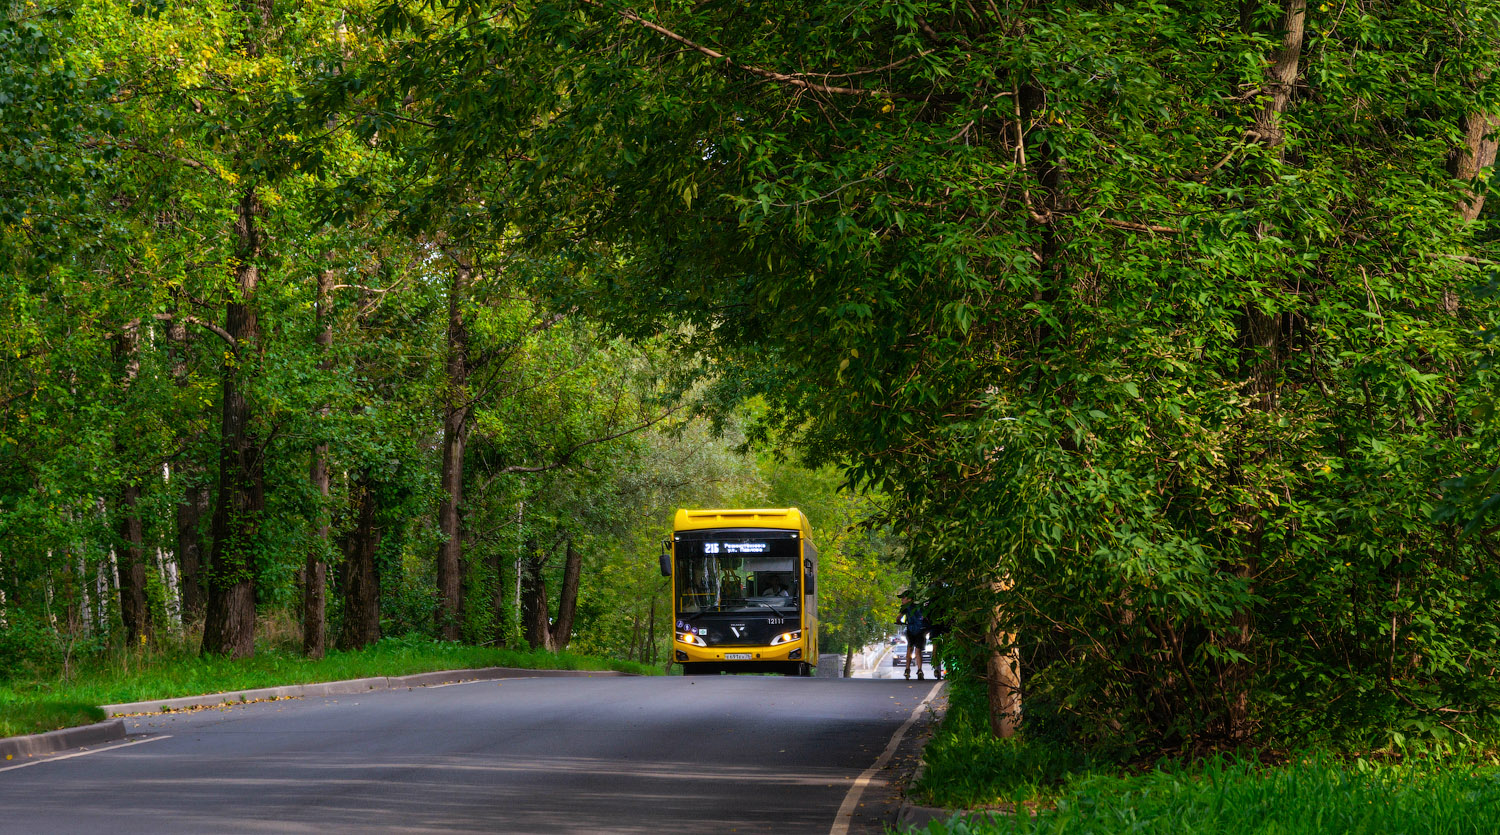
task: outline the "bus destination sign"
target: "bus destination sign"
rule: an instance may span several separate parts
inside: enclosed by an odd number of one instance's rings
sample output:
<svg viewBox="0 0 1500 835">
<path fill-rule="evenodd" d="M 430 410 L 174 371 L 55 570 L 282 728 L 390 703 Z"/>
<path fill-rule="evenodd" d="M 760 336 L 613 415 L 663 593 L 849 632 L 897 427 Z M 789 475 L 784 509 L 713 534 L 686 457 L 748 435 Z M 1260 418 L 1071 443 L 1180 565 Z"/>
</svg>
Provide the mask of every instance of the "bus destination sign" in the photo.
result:
<svg viewBox="0 0 1500 835">
<path fill-rule="evenodd" d="M 704 542 L 703 551 L 704 555 L 723 554 L 760 554 L 769 552 L 769 543 L 762 541 L 740 541 L 738 542 Z"/>
</svg>

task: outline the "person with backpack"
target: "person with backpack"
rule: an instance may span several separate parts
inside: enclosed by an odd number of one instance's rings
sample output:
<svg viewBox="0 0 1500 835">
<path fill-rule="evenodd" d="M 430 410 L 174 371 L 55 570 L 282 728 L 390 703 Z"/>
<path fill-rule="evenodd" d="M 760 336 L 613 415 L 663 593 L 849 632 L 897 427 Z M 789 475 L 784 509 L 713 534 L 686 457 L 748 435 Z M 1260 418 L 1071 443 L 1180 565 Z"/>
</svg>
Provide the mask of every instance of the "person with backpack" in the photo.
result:
<svg viewBox="0 0 1500 835">
<path fill-rule="evenodd" d="M 907 642 L 906 666 L 905 675 L 907 679 L 911 679 L 911 666 L 914 655 L 916 659 L 918 680 L 924 680 L 923 665 L 923 652 L 925 652 L 927 632 L 931 624 L 922 606 L 914 601 L 912 594 L 909 590 L 901 594 L 901 607 L 897 622 L 902 626 Z"/>
</svg>

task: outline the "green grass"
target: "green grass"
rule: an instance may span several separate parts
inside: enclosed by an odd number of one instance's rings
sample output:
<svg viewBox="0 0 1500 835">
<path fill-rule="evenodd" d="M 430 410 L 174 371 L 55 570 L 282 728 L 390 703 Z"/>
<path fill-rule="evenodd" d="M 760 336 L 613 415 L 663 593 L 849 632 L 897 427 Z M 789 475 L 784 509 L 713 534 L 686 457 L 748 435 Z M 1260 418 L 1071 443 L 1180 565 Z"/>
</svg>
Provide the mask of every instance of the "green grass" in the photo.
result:
<svg viewBox="0 0 1500 835">
<path fill-rule="evenodd" d="M 1019 736 L 1008 739 L 998 739 L 989 731 L 983 686 L 951 676 L 948 691 L 949 707 L 936 733 L 924 749 L 925 774 L 913 788 L 914 799 L 924 804 L 946 808 L 967 808 L 1049 802 L 1067 783 L 1092 775 L 1109 775 L 1119 771 L 1113 762 L 1096 762 L 1084 752 Z"/>
<path fill-rule="evenodd" d="M 931 824 L 925 831 L 931 835 L 1011 835 L 1048 833 L 1052 835 L 1103 835 L 1108 832 L 1158 835 L 1325 835 L 1329 833 L 1383 833 L 1411 835 L 1450 835 L 1500 832 L 1500 769 L 1459 762 L 1375 766 L 1311 761 L 1276 767 L 1218 759 L 1191 769 L 1161 770 L 1138 776 L 1086 777 L 1071 783 L 1050 808 L 1033 815 L 998 815 L 985 819 Z"/>
<path fill-rule="evenodd" d="M 397 676 L 441 670 L 499 666 L 535 669 L 611 670 L 650 675 L 662 671 L 640 664 L 571 654 L 510 650 L 404 639 L 388 639 L 364 650 L 349 652 L 330 651 L 326 658 L 314 662 L 286 649 L 260 649 L 255 656 L 242 660 L 199 656 L 187 645 L 136 651 L 117 652 L 75 664 L 67 675 L 39 675 L 0 681 L 0 737 L 28 734 L 100 721 L 104 715 L 96 706 L 254 688 L 383 676 Z"/>
<path fill-rule="evenodd" d="M 1166 761 L 1146 774 L 1049 740 L 1028 739 L 1024 733 L 1001 741 L 988 732 L 982 686 L 960 680 L 951 685 L 949 710 L 923 753 L 927 771 L 913 789 L 913 801 L 944 808 L 1001 810 L 1005 813 L 932 824 L 924 831 L 933 835 L 1102 835 L 1120 833 L 1151 835 L 1320 835 L 1327 833 L 1426 835 L 1500 833 L 1500 762 L 1480 747 L 1443 756 L 1367 759 L 1335 754 L 1310 755 L 1277 767 L 1223 756 L 1191 763 Z"/>
</svg>

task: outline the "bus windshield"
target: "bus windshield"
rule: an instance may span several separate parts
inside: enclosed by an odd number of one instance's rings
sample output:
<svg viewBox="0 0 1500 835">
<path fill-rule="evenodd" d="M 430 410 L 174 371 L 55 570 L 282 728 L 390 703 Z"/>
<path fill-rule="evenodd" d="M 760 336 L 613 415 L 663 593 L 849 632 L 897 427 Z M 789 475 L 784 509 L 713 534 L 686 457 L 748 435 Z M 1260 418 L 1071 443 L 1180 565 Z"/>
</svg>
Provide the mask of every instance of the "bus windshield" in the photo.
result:
<svg viewBox="0 0 1500 835">
<path fill-rule="evenodd" d="M 797 541 L 791 538 L 758 542 L 712 541 L 679 543 L 677 566 L 678 613 L 777 613 L 784 618 L 800 610 L 800 599 Z"/>
</svg>

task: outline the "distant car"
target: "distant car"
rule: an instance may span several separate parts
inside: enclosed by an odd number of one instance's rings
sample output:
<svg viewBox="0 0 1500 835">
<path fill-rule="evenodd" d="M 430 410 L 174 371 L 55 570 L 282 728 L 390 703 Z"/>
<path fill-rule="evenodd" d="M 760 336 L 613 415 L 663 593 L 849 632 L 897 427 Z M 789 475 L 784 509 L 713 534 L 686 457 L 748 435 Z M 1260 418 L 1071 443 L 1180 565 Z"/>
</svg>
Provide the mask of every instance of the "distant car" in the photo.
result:
<svg viewBox="0 0 1500 835">
<path fill-rule="evenodd" d="M 897 647 L 893 647 L 892 667 L 907 667 L 906 657 L 907 645 L 903 643 Z M 930 649 L 924 649 L 922 653 L 922 660 L 924 665 L 931 665 L 932 661 L 932 653 Z M 899 648 L 899 652 L 895 651 Z"/>
<path fill-rule="evenodd" d="M 908 644 L 904 636 L 898 636 L 893 638 L 890 650 L 892 657 L 892 665 L 898 667 L 905 666 L 905 656 L 908 648 Z"/>
</svg>

